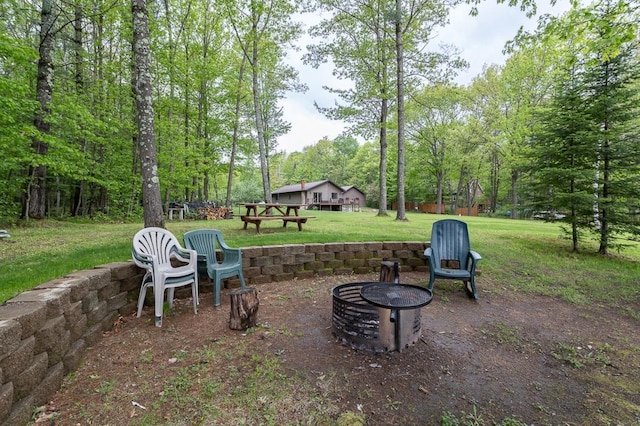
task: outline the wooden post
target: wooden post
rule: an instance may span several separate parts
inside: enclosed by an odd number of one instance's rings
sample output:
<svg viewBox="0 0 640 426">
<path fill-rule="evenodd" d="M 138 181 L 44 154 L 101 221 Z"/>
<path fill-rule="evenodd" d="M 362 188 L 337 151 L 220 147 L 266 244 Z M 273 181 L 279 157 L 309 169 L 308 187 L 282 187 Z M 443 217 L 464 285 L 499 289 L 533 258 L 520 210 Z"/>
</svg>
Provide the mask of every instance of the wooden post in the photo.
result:
<svg viewBox="0 0 640 426">
<path fill-rule="evenodd" d="M 257 317 L 259 302 L 256 289 L 252 287 L 246 287 L 230 292 L 230 296 L 231 304 L 229 325 L 230 329 L 239 330 L 244 330 L 257 325 Z"/>
<path fill-rule="evenodd" d="M 399 262 L 389 261 L 383 261 L 381 265 L 380 273 L 379 282 L 395 283 L 399 283 Z"/>
</svg>

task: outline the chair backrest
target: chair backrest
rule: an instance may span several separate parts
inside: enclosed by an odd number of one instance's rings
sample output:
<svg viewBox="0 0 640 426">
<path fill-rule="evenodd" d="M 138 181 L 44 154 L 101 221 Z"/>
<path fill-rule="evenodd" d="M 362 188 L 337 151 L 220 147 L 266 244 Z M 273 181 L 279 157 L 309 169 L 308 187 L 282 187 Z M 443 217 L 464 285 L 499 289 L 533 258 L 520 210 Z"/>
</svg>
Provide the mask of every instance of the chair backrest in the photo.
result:
<svg viewBox="0 0 640 426">
<path fill-rule="evenodd" d="M 159 265 L 170 263 L 172 255 L 180 246 L 179 242 L 173 234 L 165 229 L 156 227 L 147 227 L 136 233 L 133 239 L 133 245 L 134 259 L 138 263 L 137 255 L 149 255 L 154 256 Z"/>
<path fill-rule="evenodd" d="M 470 249 L 470 245 L 467 224 L 461 221 L 453 219 L 445 219 L 434 222 L 432 226 L 431 241 L 430 241 L 433 259 L 436 265 L 440 265 L 442 260 L 455 260 L 459 261 L 460 267 L 464 269 Z"/>
<path fill-rule="evenodd" d="M 226 246 L 224 240 L 220 231 L 212 229 L 200 229 L 186 232 L 183 237 L 186 248 L 195 250 L 199 255 L 206 254 L 210 262 L 218 262 L 218 258 L 216 253 L 219 247 L 222 251 Z"/>
</svg>

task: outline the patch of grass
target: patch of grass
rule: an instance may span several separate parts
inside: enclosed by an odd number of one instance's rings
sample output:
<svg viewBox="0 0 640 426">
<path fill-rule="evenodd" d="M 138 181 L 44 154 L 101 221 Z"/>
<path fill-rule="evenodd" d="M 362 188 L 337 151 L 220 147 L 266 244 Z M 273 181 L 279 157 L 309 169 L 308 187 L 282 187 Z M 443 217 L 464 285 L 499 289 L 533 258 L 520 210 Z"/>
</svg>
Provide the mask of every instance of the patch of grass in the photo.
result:
<svg viewBox="0 0 640 426">
<path fill-rule="evenodd" d="M 110 398 L 109 397 L 115 386 L 115 382 L 113 381 L 103 381 L 95 388 L 95 392 L 101 395 L 103 403 L 104 402 L 108 402 Z"/>
<path fill-rule="evenodd" d="M 636 284 L 640 281 L 640 244 L 634 243 L 622 253 L 614 253 L 605 257 L 595 254 L 598 248 L 585 242 L 582 253 L 577 254 L 570 252 L 570 245 L 564 238 L 559 224 L 534 221 L 479 217 L 463 217 L 469 226 L 472 247 L 484 257 L 478 266 L 482 273 L 478 280 L 480 291 L 488 290 L 486 277 L 490 278 L 496 290 L 505 287 L 526 292 L 564 298 L 573 303 L 587 303 L 597 300 L 623 307 L 638 300 L 640 289 Z M 3 285 L 0 289 L 0 302 L 54 278 L 63 276 L 75 270 L 90 269 L 97 265 L 130 259 L 131 237 L 143 227 L 142 223 L 79 223 L 67 221 L 32 222 L 29 226 L 11 228 L 11 239 L 0 241 L 0 274 L 3 278 Z M 296 227 L 283 228 L 277 224 L 265 224 L 260 235 L 251 229 L 244 230 L 239 219 L 213 221 L 175 221 L 167 223 L 167 228 L 179 238 L 188 230 L 214 227 L 221 230 L 230 245 L 238 247 L 310 243 L 381 241 L 429 241 L 432 222 L 449 217 L 445 215 L 409 214 L 408 221 L 395 221 L 393 216 L 379 217 L 370 212 L 350 213 L 316 211 L 310 212 L 304 211 L 300 213 L 317 216 L 300 233 Z M 457 290 L 460 283 L 442 280 L 435 284 L 440 290 L 449 287 Z M 637 310 L 631 309 L 630 315 L 640 315 Z M 237 218 L 242 212 L 240 208 L 236 208 Z"/>
<path fill-rule="evenodd" d="M 139 357 L 140 362 L 145 363 L 151 363 L 153 360 L 153 354 L 151 350 L 149 349 L 147 349 L 142 352 Z"/>
<path fill-rule="evenodd" d="M 608 353 L 612 349 L 611 346 L 606 343 L 599 346 L 590 343 L 585 345 L 571 345 L 561 342 L 551 354 L 556 359 L 564 362 L 575 368 L 582 368 L 586 366 L 604 366 L 611 365 L 611 362 Z"/>
<path fill-rule="evenodd" d="M 151 404 L 151 409 L 142 413 L 136 424 L 203 424 L 204 420 L 218 424 L 257 424 L 272 425 L 289 424 L 296 419 L 305 424 L 331 424 L 339 414 L 334 403 L 301 377 L 285 373 L 277 357 L 267 354 L 256 354 L 243 342 L 227 342 L 225 346 L 213 342 L 184 354 L 183 367 L 167 370 L 158 396 Z M 233 359 L 225 359 L 224 352 L 234 354 Z"/>
<path fill-rule="evenodd" d="M 484 419 L 476 406 L 473 406 L 472 412 L 466 412 L 462 410 L 459 417 L 455 414 L 449 412 L 445 412 L 442 417 L 441 422 L 441 426 L 483 426 L 487 425 L 504 426 L 527 426 L 527 424 L 514 417 L 510 417 L 506 418 L 500 422 L 492 421 L 487 423 Z"/>
<path fill-rule="evenodd" d="M 490 324 L 489 329 L 482 329 L 481 332 L 483 335 L 491 337 L 499 344 L 512 345 L 517 345 L 521 342 L 516 328 L 508 325 L 501 322 L 494 322 Z"/>
</svg>

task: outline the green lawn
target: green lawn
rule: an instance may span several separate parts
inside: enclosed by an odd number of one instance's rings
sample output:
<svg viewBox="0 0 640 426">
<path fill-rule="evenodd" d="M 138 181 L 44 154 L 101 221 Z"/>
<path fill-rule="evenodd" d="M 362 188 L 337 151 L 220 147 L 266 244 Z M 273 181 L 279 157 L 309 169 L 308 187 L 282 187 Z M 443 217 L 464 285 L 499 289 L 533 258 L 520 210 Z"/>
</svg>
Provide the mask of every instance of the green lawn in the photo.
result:
<svg viewBox="0 0 640 426">
<path fill-rule="evenodd" d="M 623 306 L 638 300 L 640 291 L 640 244 L 634 243 L 625 251 L 605 257 L 594 254 L 598 246 L 593 242 L 584 242 L 582 253 L 576 254 L 570 251 L 571 245 L 562 232 L 560 225 L 538 221 L 516 221 L 499 218 L 460 217 L 469 224 L 472 247 L 484 257 L 479 266 L 482 272 L 479 282 L 480 290 L 498 291 L 505 287 L 563 298 L 574 303 L 585 303 L 597 299 L 605 302 Z M 75 270 L 87 269 L 97 265 L 130 259 L 131 237 L 142 227 L 142 223 L 110 224 L 43 221 L 24 227 L 9 228 L 11 238 L 0 242 L 0 301 L 6 300 L 25 290 Z M 387 217 L 379 217 L 373 212 L 332 212 L 302 211 L 302 215 L 317 216 L 305 224 L 301 233 L 293 223 L 283 229 L 279 220 L 261 224 L 261 234 L 256 234 L 253 224 L 245 231 L 239 218 L 240 211 L 236 209 L 236 218 L 231 220 L 209 221 L 173 221 L 167 223 L 167 228 L 180 238 L 185 231 L 201 228 L 221 228 L 228 244 L 238 247 L 306 243 L 364 241 L 428 241 L 433 221 L 447 217 L 408 212 L 408 221 L 395 221 L 395 211 Z"/>
</svg>

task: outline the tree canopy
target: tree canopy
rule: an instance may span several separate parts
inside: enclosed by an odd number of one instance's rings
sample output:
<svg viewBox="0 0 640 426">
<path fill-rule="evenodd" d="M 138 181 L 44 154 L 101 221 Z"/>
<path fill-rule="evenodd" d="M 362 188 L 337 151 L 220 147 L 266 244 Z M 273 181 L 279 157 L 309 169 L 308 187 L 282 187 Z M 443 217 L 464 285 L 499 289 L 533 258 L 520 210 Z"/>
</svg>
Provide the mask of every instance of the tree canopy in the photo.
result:
<svg viewBox="0 0 640 426">
<path fill-rule="evenodd" d="M 484 213 L 527 219 L 535 210 L 562 213 L 576 251 L 582 238 L 596 238 L 602 255 L 638 234 L 640 188 L 637 182 L 639 156 L 639 6 L 630 0 L 599 0 L 588 3 L 573 2 L 570 12 L 558 17 L 542 17 L 535 33 L 519 32 L 505 47 L 509 57 L 503 65 L 490 65 L 468 85 L 457 84 L 454 76 L 465 64 L 453 46 L 433 46 L 432 36 L 446 21 L 455 2 L 382 0 L 352 1 L 315 0 L 302 3 L 289 0 L 254 0 L 243 4 L 226 0 L 174 0 L 130 2 L 32 0 L 24 3 L 7 0 L 0 7 L 4 18 L 0 25 L 0 222 L 54 217 L 139 218 L 146 207 L 144 192 L 157 184 L 156 224 L 172 202 L 210 201 L 222 204 L 269 198 L 272 190 L 286 184 L 323 179 L 360 188 L 381 215 L 394 206 L 403 220 L 405 206 L 415 203 L 436 203 L 436 212 L 478 208 Z M 280 101 L 292 91 L 305 91 L 306 85 L 285 58 L 303 32 L 298 20 L 302 13 L 322 13 L 320 22 L 309 29 L 310 42 L 304 59 L 315 67 L 330 60 L 334 75 L 350 84 L 325 88 L 340 100 L 333 106 L 316 105 L 323 114 L 346 123 L 345 133 L 333 140 L 325 138 L 289 155 L 279 150 L 278 139 L 289 130 Z M 138 33 L 135 5 L 148 9 L 147 44 L 135 43 Z M 138 60 L 148 53 L 148 63 L 141 74 Z M 509 2 L 532 11 L 534 2 Z M 140 150 L 152 135 L 152 151 Z M 150 113 L 142 123 L 140 112 Z"/>
</svg>

